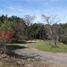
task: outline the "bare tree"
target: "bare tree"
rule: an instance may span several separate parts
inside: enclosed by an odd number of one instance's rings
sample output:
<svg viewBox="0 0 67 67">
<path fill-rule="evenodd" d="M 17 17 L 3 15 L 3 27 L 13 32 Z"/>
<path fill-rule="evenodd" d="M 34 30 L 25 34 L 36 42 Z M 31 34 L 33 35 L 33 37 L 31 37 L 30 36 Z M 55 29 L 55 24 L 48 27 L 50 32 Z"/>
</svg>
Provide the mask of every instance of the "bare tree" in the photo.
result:
<svg viewBox="0 0 67 67">
<path fill-rule="evenodd" d="M 55 24 L 59 21 L 54 21 L 56 17 L 56 16 L 52 18 L 53 17 L 47 16 L 43 14 L 42 16 L 46 23 L 47 23 L 46 27 L 48 39 L 53 40 L 55 47 L 57 47 L 57 43 L 59 38 L 58 34 L 58 30 L 59 28 L 57 24 Z M 54 25 L 52 25 L 53 22 Z"/>
<path fill-rule="evenodd" d="M 31 27 L 30 27 L 32 24 L 35 18 L 35 16 L 27 15 L 25 15 L 23 19 L 25 20 L 26 28 L 27 26 L 26 30 L 26 34 L 28 39 L 32 38 L 30 37 L 31 35 L 30 36 L 29 31 Z"/>
<path fill-rule="evenodd" d="M 30 26 L 34 20 L 35 18 L 35 16 L 25 15 L 23 19 L 25 20 L 27 26 Z"/>
<path fill-rule="evenodd" d="M 42 15 L 42 16 L 44 20 L 47 24 L 46 25 L 47 35 L 49 39 L 52 39 L 52 33 L 51 24 L 51 20 L 50 22 L 51 17 L 44 15 Z"/>
<path fill-rule="evenodd" d="M 59 33 L 60 26 L 57 24 L 53 24 L 52 27 L 52 33 L 53 35 L 52 36 L 55 46 L 57 46 L 59 39 L 60 36 Z"/>
</svg>

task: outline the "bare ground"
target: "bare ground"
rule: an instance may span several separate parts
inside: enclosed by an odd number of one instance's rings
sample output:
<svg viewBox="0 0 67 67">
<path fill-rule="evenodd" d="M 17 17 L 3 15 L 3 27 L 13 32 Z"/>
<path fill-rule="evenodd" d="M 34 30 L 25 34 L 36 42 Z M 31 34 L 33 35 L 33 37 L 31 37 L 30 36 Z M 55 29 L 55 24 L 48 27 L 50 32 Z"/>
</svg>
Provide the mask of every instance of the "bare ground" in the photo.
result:
<svg viewBox="0 0 67 67">
<path fill-rule="evenodd" d="M 10 57 L 6 55 L 2 55 L 1 57 L 0 55 L 0 67 L 66 67 L 63 63 L 62 65 L 60 64 L 49 63 L 49 62 L 45 60 L 41 60 L 31 59 L 24 59 L 18 58 Z"/>
<path fill-rule="evenodd" d="M 18 49 L 18 50 L 15 50 L 15 53 L 17 53 L 18 55 L 26 56 L 26 57 L 35 57 L 36 59 L 39 59 L 43 61 L 47 61 L 49 64 L 48 64 L 49 66 L 50 67 L 50 66 L 52 67 L 52 66 L 55 67 L 56 66 L 56 67 L 67 67 L 67 54 L 66 53 L 52 53 L 52 52 L 44 52 L 44 51 L 41 51 L 31 47 L 29 47 L 24 49 Z M 22 46 L 24 45 L 26 46 L 25 44 L 18 44 Z M 26 45 L 29 46 L 29 44 Z M 51 65 L 53 65 L 51 66 Z"/>
<path fill-rule="evenodd" d="M 17 44 L 21 46 L 25 46 L 27 48 L 22 49 L 24 48 L 13 50 L 13 52 L 16 52 L 14 53 L 20 56 L 21 56 L 23 57 L 18 57 L 6 55 L 0 55 L 0 67 L 67 67 L 67 54 L 65 53 L 59 53 L 45 52 L 41 51 L 34 48 L 30 46 L 30 44 Z M 32 45 L 33 44 L 31 44 L 31 45 Z M 12 49 L 13 49 L 13 48 L 12 47 Z M 26 58 L 23 58 L 24 57 Z"/>
</svg>

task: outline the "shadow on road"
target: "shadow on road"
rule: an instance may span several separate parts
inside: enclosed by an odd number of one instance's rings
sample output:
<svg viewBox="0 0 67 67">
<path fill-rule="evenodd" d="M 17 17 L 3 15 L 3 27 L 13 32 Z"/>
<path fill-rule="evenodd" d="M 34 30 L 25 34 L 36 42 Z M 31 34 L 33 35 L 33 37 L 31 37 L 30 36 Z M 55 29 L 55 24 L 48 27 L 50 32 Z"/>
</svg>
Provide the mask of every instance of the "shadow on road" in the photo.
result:
<svg viewBox="0 0 67 67">
<path fill-rule="evenodd" d="M 19 55 L 14 52 L 14 50 L 21 49 L 23 49 L 28 48 L 28 47 L 16 45 L 8 45 L 6 46 L 7 50 L 7 55 L 9 55 L 11 57 L 20 58 L 27 59 L 28 57 L 23 55 Z"/>
<path fill-rule="evenodd" d="M 9 50 L 11 50 L 22 49 L 28 48 L 28 47 L 16 45 L 8 45 L 5 47 Z"/>
</svg>

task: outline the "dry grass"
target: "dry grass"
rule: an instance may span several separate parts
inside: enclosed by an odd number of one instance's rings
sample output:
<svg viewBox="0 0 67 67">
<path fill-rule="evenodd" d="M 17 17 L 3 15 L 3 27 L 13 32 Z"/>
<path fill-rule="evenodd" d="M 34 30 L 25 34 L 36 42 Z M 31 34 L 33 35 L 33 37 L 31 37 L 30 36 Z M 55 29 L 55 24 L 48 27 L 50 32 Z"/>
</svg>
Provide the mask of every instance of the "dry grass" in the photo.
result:
<svg viewBox="0 0 67 67">
<path fill-rule="evenodd" d="M 4 56 L 6 57 L 0 57 L 0 67 L 65 67 L 65 65 L 57 64 L 50 63 L 45 60 L 45 61 L 37 59 L 29 59 L 31 58 L 27 59 L 23 59 L 19 58 L 10 57 L 6 55 Z M 67 67 L 67 66 L 66 65 L 66 67 Z"/>
</svg>

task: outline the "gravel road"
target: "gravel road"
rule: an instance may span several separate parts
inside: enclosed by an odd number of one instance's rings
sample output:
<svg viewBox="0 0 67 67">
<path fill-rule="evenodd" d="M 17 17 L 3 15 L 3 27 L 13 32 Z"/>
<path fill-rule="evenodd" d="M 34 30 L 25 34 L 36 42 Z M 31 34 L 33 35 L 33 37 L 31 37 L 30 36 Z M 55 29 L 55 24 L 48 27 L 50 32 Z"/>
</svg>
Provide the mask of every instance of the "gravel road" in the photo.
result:
<svg viewBox="0 0 67 67">
<path fill-rule="evenodd" d="M 67 65 L 67 54 L 65 53 L 57 53 L 47 52 L 41 51 L 37 49 L 29 47 L 30 48 L 20 49 L 15 50 L 15 53 L 22 56 L 32 57 L 39 58 L 43 60 L 46 60 L 52 63 L 58 63 Z"/>
</svg>

